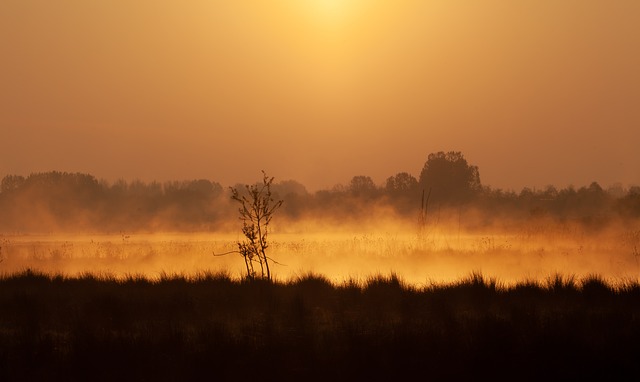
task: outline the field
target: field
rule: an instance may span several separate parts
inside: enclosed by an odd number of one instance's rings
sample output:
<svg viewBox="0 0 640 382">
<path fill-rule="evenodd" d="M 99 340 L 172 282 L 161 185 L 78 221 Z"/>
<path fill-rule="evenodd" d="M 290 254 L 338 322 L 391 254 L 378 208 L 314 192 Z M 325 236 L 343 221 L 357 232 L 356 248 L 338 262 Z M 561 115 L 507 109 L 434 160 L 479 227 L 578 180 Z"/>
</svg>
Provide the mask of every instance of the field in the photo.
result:
<svg viewBox="0 0 640 382">
<path fill-rule="evenodd" d="M 286 281 L 309 272 L 320 274 L 337 284 L 352 279 L 363 280 L 373 275 L 396 273 L 407 283 L 417 286 L 458 281 L 472 272 L 479 272 L 507 285 L 526 280 L 543 280 L 557 273 L 580 278 L 596 274 L 610 282 L 636 280 L 640 273 L 640 227 L 625 225 L 612 226 L 601 230 L 591 230 L 579 224 L 561 224 L 532 223 L 513 229 L 460 230 L 455 227 L 434 227 L 419 234 L 414 227 L 396 223 L 361 227 L 308 227 L 301 223 L 296 231 L 275 230 L 269 237 L 269 256 L 278 262 L 274 267 L 275 280 Z M 143 233 L 40 235 L 0 235 L 0 273 L 9 274 L 29 269 L 70 276 L 92 273 L 120 277 L 136 275 L 154 279 L 165 274 L 191 276 L 204 272 L 226 272 L 233 278 L 244 277 L 244 264 L 240 254 L 219 255 L 237 249 L 234 242 L 242 238 L 239 232 L 210 232 L 206 233 Z"/>
<path fill-rule="evenodd" d="M 277 260 L 274 282 L 244 280 L 242 258 L 237 254 L 215 256 L 234 249 L 235 233 L 160 234 L 4 235 L 1 239 L 2 254 L 0 292 L 0 380 L 246 380 L 260 378 L 269 380 L 462 379 L 485 377 L 501 380 L 577 379 L 587 377 L 612 378 L 639 374 L 640 336 L 639 231 L 632 227 L 595 232 L 576 226 L 552 227 L 537 225 L 507 233 L 471 232 L 432 229 L 419 235 L 403 229 L 276 232 L 271 236 L 270 256 Z"/>
</svg>

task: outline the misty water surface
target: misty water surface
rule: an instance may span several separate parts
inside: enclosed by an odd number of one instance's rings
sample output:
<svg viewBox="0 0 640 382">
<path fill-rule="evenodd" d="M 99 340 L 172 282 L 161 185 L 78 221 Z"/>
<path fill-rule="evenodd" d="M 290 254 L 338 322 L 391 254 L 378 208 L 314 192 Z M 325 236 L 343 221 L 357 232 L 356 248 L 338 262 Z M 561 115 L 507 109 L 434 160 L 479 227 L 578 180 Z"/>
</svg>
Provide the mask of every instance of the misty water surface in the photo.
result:
<svg viewBox="0 0 640 382">
<path fill-rule="evenodd" d="M 383 230 L 340 229 L 336 230 L 273 233 L 270 237 L 269 256 L 278 263 L 273 268 L 276 279 L 286 280 L 312 272 L 322 274 L 338 283 L 351 279 L 364 280 L 372 275 L 395 273 L 410 284 L 424 284 L 454 281 L 474 271 L 507 283 L 528 279 L 543 280 L 556 273 L 580 277 L 597 274 L 614 282 L 636 278 L 640 272 L 640 231 L 625 226 L 594 234 L 576 226 L 549 227 L 542 225 L 509 233 L 493 231 L 468 233 L 453 229 L 433 228 L 420 232 L 387 224 Z M 0 265 L 0 272 L 7 274 L 28 268 L 68 275 L 91 273 L 119 276 L 140 275 L 155 278 L 168 274 L 196 275 L 201 272 L 227 272 L 233 277 L 242 277 L 244 270 L 242 257 L 236 253 L 222 254 L 236 249 L 235 241 L 241 239 L 240 233 L 174 233 L 120 234 L 47 235 L 0 235 L 3 261 Z"/>
</svg>

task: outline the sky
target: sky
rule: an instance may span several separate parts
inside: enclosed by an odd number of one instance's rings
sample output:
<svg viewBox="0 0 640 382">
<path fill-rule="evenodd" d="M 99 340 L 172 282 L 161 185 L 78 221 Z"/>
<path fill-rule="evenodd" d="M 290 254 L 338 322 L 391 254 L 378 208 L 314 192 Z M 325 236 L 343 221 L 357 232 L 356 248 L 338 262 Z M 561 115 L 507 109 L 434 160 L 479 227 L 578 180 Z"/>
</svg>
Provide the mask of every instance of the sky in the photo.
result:
<svg viewBox="0 0 640 382">
<path fill-rule="evenodd" d="M 482 184 L 517 191 L 525 187 L 588 185 L 594 180 L 605 186 L 620 182 L 623 186 L 640 185 L 640 1 L 632 0 L 271 0 L 1 0 L 0 5 L 0 175 L 53 171 L 84 172 L 109 181 L 120 179 L 152 181 L 211 179 L 227 185 L 257 181 L 263 169 L 278 180 L 295 179 L 312 191 L 347 183 L 355 175 L 371 176 L 378 184 L 400 171 L 418 176 L 430 152 L 460 150 L 471 164 L 479 167 Z"/>
</svg>

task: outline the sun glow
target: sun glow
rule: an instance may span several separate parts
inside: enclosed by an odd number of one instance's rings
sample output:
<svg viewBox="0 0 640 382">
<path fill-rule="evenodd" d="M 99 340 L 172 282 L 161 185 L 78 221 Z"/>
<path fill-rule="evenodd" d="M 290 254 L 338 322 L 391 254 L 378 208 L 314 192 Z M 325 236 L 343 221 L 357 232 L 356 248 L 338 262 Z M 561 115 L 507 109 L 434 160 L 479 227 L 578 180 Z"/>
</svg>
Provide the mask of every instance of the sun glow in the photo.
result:
<svg viewBox="0 0 640 382">
<path fill-rule="evenodd" d="M 318 10 L 334 14 L 343 10 L 344 10 L 349 2 L 342 0 L 312 0 L 313 6 Z"/>
<path fill-rule="evenodd" d="M 307 0 L 305 3 L 306 10 L 316 22 L 328 26 L 334 26 L 343 24 L 347 22 L 362 8 L 363 2 L 362 0 Z"/>
</svg>

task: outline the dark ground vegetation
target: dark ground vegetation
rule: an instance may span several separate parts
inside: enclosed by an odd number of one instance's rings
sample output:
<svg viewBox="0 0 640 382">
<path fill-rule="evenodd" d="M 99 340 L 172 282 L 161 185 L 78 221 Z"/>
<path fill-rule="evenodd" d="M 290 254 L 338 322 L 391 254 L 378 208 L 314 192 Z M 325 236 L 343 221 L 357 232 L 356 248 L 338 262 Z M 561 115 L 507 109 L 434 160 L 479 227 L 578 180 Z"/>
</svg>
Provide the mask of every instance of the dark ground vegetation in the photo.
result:
<svg viewBox="0 0 640 382">
<path fill-rule="evenodd" d="M 640 286 L 635 282 L 612 285 L 595 276 L 580 281 L 556 275 L 543 283 L 523 282 L 507 288 L 476 273 L 454 284 L 410 287 L 393 275 L 374 277 L 362 283 L 351 281 L 336 286 L 320 276 L 308 275 L 286 282 L 235 280 L 223 274 L 203 274 L 198 277 L 165 276 L 156 281 L 134 276 L 119 281 L 107 276 L 87 275 L 75 278 L 27 272 L 0 278 L 0 381 L 39 380 L 115 381 L 120 380 L 353 380 L 469 380 L 479 378 L 493 380 L 561 380 L 598 379 L 616 380 L 640 372 Z"/>
</svg>

